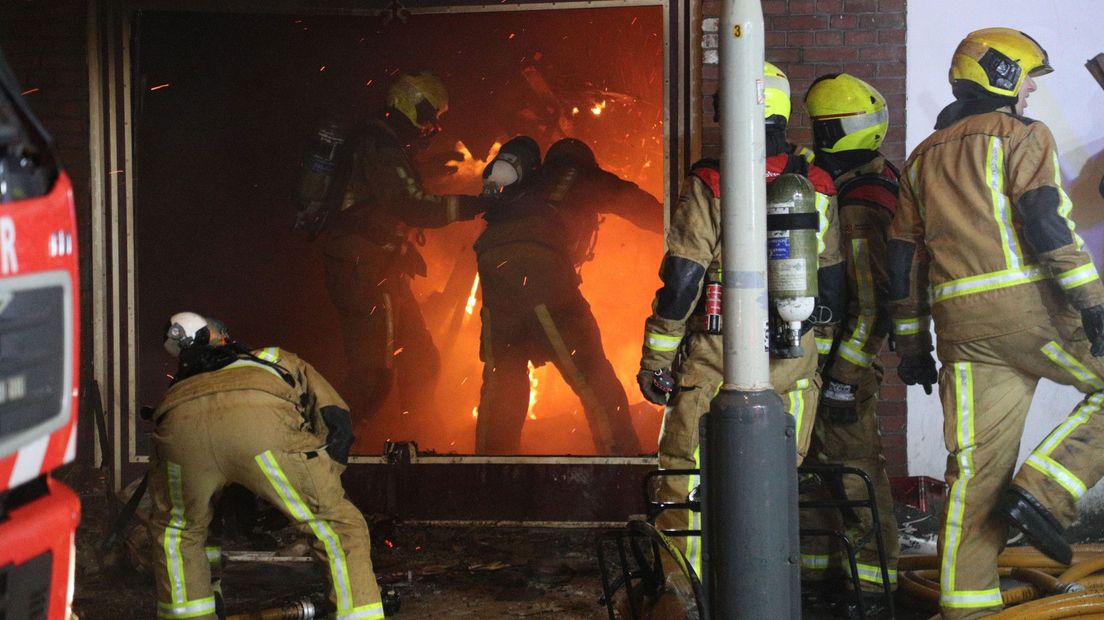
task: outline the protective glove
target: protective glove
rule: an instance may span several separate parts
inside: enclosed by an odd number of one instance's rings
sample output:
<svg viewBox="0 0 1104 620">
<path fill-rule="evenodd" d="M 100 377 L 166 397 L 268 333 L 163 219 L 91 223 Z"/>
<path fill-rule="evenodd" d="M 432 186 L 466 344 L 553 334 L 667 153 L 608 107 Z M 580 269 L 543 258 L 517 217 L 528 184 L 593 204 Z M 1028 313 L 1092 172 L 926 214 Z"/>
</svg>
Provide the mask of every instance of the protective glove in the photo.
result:
<svg viewBox="0 0 1104 620">
<path fill-rule="evenodd" d="M 1091 348 L 1091 354 L 1095 357 L 1099 357 L 1104 356 L 1104 305 L 1096 305 L 1081 311 L 1082 325 L 1086 336 L 1090 342 Z"/>
<path fill-rule="evenodd" d="M 829 379 L 822 392 L 821 397 L 822 414 L 827 422 L 838 424 L 852 424 L 858 420 L 858 415 L 856 395 L 858 389 L 857 385 L 843 383 L 834 379 Z"/>
<path fill-rule="evenodd" d="M 642 394 L 647 401 L 657 405 L 665 406 L 676 385 L 675 377 L 669 369 L 650 370 L 642 369 L 638 373 L 637 378 L 638 384 Z"/>
<path fill-rule="evenodd" d="M 495 198 L 486 196 L 459 195 L 458 220 L 461 221 L 468 221 L 486 212 L 495 202 Z"/>
<path fill-rule="evenodd" d="M 328 430 L 326 446 L 326 451 L 333 460 L 343 465 L 347 465 L 350 449 L 355 439 L 352 429 L 351 419 L 348 411 L 333 405 L 321 408 L 321 414 Z"/>
<path fill-rule="evenodd" d="M 930 395 L 932 391 L 932 385 L 937 383 L 938 378 L 935 361 L 930 352 L 923 352 L 902 357 L 897 372 L 902 381 L 906 385 L 922 385 L 926 394 Z"/>
</svg>

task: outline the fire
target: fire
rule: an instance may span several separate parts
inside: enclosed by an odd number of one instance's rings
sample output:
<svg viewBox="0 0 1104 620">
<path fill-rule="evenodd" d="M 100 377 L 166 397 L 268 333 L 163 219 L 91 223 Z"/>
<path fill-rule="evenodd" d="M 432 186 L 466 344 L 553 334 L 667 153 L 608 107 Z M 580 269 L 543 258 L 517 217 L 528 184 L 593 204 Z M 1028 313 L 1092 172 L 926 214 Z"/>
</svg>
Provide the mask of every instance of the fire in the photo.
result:
<svg viewBox="0 0 1104 620">
<path fill-rule="evenodd" d="M 530 383 L 529 404 L 528 402 L 527 416 L 529 420 L 537 420 L 534 409 L 538 396 L 538 389 L 539 381 L 536 375 L 536 370 L 531 361 L 528 364 L 528 374 Z"/>
<path fill-rule="evenodd" d="M 465 315 L 472 316 L 476 302 L 476 296 L 479 284 L 479 276 L 477 272 L 474 279 L 465 307 Z"/>
<path fill-rule="evenodd" d="M 590 108 L 591 113 L 595 116 L 600 116 L 607 106 L 607 100 L 602 100 Z"/>
<path fill-rule="evenodd" d="M 449 162 L 445 165 L 453 171 L 449 174 L 464 177 L 472 177 L 479 178 L 487 164 L 493 159 L 502 145 L 500 142 L 493 143 L 484 159 L 476 159 L 464 142 L 458 140 L 454 146 L 454 150 L 463 157 L 462 159 Z"/>
<path fill-rule="evenodd" d="M 472 408 L 472 410 L 471 414 L 473 419 L 477 419 L 478 417 L 478 405 Z"/>
</svg>

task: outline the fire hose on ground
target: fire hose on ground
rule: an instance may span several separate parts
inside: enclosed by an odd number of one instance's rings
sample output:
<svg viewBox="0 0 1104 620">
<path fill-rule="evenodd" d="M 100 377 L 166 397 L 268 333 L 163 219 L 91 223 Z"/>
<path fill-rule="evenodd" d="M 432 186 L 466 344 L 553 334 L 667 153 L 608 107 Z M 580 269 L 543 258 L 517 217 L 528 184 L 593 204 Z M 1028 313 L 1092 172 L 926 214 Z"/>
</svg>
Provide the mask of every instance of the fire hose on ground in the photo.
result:
<svg viewBox="0 0 1104 620">
<path fill-rule="evenodd" d="M 1073 563 L 1067 567 L 1052 560 L 1030 547 L 1011 547 L 998 556 L 998 574 L 1002 577 L 1009 577 L 1021 584 L 1002 591 L 1002 600 L 1006 609 L 990 617 L 996 620 L 1036 620 L 1099 616 L 1104 614 L 1104 545 L 1094 544 L 1075 545 Z M 939 600 L 939 558 L 934 555 L 919 556 L 901 556 L 899 564 L 899 582 L 901 590 L 923 605 L 937 611 Z"/>
</svg>

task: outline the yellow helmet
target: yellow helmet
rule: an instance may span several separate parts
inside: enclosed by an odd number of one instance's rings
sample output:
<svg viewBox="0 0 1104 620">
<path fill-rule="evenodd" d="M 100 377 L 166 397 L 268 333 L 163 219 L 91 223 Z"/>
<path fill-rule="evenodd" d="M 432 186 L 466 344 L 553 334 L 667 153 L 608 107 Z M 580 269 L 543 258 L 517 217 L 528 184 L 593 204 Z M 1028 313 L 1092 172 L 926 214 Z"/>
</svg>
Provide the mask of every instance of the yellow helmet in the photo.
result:
<svg viewBox="0 0 1104 620">
<path fill-rule="evenodd" d="M 988 92 L 1002 96 L 1017 97 L 1025 76 L 1037 77 L 1052 72 L 1047 53 L 1034 39 L 1022 32 L 1007 28 L 990 28 L 972 32 L 965 37 L 954 52 L 949 73 L 951 85 L 963 81 L 975 83 Z"/>
<path fill-rule="evenodd" d="M 764 65 L 764 82 L 765 114 L 768 124 L 776 124 L 778 121 L 771 121 L 772 116 L 782 116 L 781 126 L 785 126 L 790 116 L 791 111 L 790 88 L 787 76 L 778 67 L 767 61 Z"/>
<path fill-rule="evenodd" d="M 814 140 L 818 149 L 828 152 L 834 152 L 860 149 L 877 150 L 884 140 L 888 127 L 888 111 L 885 99 L 880 92 L 864 81 L 847 73 L 823 75 L 812 84 L 805 97 L 805 105 L 812 121 Z"/>
<path fill-rule="evenodd" d="M 448 94 L 444 83 L 436 76 L 427 72 L 414 72 L 401 75 L 391 87 L 387 95 L 387 105 L 397 110 L 424 133 L 434 133 L 440 130 L 439 119 L 448 109 Z"/>
</svg>

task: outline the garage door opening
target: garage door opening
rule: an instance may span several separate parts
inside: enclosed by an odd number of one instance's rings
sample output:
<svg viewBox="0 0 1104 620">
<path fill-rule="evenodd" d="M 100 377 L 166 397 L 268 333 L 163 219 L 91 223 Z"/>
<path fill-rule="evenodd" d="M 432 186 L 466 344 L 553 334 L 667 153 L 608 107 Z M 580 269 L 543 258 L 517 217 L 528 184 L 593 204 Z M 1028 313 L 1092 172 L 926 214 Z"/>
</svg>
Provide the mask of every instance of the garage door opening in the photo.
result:
<svg viewBox="0 0 1104 620">
<path fill-rule="evenodd" d="M 663 200 L 670 192 L 664 7 L 659 5 L 545 10 L 410 13 L 396 6 L 390 14 L 365 16 L 305 16 L 145 11 L 133 23 L 133 226 L 137 405 L 158 401 L 176 365 L 161 349 L 159 336 L 170 313 L 189 309 L 222 319 L 237 339 L 252 346 L 280 346 L 303 356 L 339 387 L 347 375 L 339 320 L 325 290 L 320 245 L 292 232 L 294 182 L 306 139 L 320 115 L 333 113 L 365 118 L 382 105 L 386 89 L 398 72 L 421 69 L 436 72 L 448 86 L 451 101 L 442 132 L 418 161 L 428 190 L 443 193 L 478 193 L 482 168 L 506 139 L 517 134 L 532 135 L 544 148 L 568 135 L 590 143 L 602 166 Z M 406 416 L 394 394 L 371 419 L 354 413 L 358 438 L 355 454 L 380 455 L 388 442 L 415 441 L 421 453 L 472 455 L 482 364 L 479 360 L 479 294 L 472 243 L 485 224 L 479 220 L 413 234 L 427 263 L 428 277 L 415 279 L 414 290 L 441 356 L 441 376 L 434 389 L 434 416 Z M 663 250 L 662 237 L 610 215 L 600 225 L 594 257 L 581 268 L 582 289 L 597 317 L 606 351 L 631 400 L 633 422 L 645 451 L 654 451 L 661 411 L 641 400 L 635 385 L 643 322 L 659 280 L 656 273 Z M 596 452 L 581 404 L 550 364 L 532 370 L 530 402 L 520 453 L 528 455 L 592 455 Z M 147 453 L 138 432 L 136 453 Z"/>
</svg>

